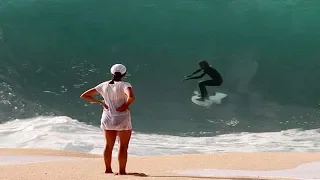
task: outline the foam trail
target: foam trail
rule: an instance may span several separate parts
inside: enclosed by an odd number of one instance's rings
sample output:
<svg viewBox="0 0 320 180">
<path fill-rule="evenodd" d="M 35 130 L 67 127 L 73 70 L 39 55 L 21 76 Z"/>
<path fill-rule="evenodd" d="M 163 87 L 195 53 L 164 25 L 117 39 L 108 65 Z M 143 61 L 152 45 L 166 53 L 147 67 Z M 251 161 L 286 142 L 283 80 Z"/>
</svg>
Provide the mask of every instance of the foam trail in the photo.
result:
<svg viewBox="0 0 320 180">
<path fill-rule="evenodd" d="M 224 152 L 247 152 L 280 151 L 301 151 L 308 152 L 317 151 L 320 147 L 320 138 L 319 129 L 309 130 L 303 130 L 293 129 L 288 131 L 261 133 L 250 133 L 228 134 L 210 137 L 186 137 L 152 134 L 146 134 L 133 132 L 132 138 L 129 149 L 129 154 L 134 155 L 149 155 L 172 154 L 201 153 Z M 65 116 L 47 117 L 41 116 L 34 118 L 10 121 L 0 125 L 0 147 L 5 148 L 45 148 L 69 150 L 91 153 L 96 154 L 101 154 L 103 150 L 105 141 L 101 129 L 78 121 Z M 114 157 L 118 149 L 116 143 Z"/>
</svg>

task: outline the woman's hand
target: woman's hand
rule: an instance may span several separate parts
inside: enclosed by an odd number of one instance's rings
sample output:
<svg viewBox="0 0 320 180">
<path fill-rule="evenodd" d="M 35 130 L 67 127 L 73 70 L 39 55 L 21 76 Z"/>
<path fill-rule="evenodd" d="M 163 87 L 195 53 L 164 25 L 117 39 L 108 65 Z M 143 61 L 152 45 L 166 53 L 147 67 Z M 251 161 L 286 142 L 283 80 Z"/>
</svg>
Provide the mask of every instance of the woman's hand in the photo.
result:
<svg viewBox="0 0 320 180">
<path fill-rule="evenodd" d="M 129 109 L 129 105 L 127 105 L 126 103 L 116 109 L 117 111 L 122 112 L 123 112 Z"/>
<path fill-rule="evenodd" d="M 108 106 L 102 101 L 100 101 L 100 105 L 105 108 L 108 109 Z"/>
</svg>

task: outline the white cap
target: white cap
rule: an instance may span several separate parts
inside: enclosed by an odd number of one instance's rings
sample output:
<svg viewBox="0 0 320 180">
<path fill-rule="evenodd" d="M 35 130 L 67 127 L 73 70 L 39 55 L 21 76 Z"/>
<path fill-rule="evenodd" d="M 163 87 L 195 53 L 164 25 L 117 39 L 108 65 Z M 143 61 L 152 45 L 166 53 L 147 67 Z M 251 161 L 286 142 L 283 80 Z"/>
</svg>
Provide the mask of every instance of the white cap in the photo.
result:
<svg viewBox="0 0 320 180">
<path fill-rule="evenodd" d="M 110 70 L 113 75 L 117 72 L 119 72 L 123 75 L 125 72 L 126 74 L 126 67 L 124 65 L 120 64 L 114 64 L 111 68 Z"/>
</svg>

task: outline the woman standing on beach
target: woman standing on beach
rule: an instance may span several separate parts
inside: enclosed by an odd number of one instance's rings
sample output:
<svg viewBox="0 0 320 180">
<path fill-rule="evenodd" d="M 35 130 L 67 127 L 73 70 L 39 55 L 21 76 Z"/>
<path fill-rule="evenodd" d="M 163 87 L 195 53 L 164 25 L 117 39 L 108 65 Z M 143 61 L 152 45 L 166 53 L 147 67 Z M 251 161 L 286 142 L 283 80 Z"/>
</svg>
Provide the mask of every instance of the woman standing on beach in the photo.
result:
<svg viewBox="0 0 320 180">
<path fill-rule="evenodd" d="M 115 174 L 126 175 L 127 153 L 128 147 L 131 136 L 132 131 L 131 116 L 129 109 L 129 105 L 133 102 L 135 98 L 133 93 L 131 84 L 127 82 L 122 81 L 122 79 L 126 74 L 126 67 L 121 64 L 116 64 L 111 67 L 112 79 L 102 83 L 93 88 L 90 89 L 83 93 L 80 97 L 88 101 L 95 102 L 101 104 L 103 108 L 103 111 L 101 121 L 101 127 L 104 131 L 106 143 L 104 151 L 104 160 L 106 169 L 104 173 L 113 173 L 111 166 L 112 153 L 115 141 L 118 135 L 120 147 L 118 155 L 119 167 L 119 173 Z M 93 98 L 92 96 L 98 94 L 99 94 L 103 97 L 104 101 L 101 101 Z"/>
</svg>

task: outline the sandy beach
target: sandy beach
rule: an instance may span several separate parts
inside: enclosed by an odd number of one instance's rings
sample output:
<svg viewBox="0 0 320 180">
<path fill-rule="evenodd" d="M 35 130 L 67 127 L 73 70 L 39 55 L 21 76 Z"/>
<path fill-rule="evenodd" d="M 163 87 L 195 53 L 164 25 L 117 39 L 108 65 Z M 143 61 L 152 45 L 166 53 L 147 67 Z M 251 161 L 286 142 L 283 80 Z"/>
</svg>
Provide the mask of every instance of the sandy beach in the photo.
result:
<svg viewBox="0 0 320 180">
<path fill-rule="evenodd" d="M 230 176 L 219 176 L 199 174 L 198 175 L 182 174 L 176 171 L 203 169 L 230 170 L 239 170 L 262 171 L 271 172 L 275 170 L 280 170 L 291 169 L 303 164 L 320 161 L 320 153 L 287 153 L 283 152 L 279 153 L 224 153 L 202 154 L 172 155 L 146 156 L 141 156 L 137 157 L 129 156 L 127 168 L 127 172 L 132 174 L 124 176 L 116 176 L 112 174 L 104 174 L 103 156 L 73 152 L 61 151 L 45 149 L 0 149 L 0 160 L 3 162 L 8 161 L 14 157 L 19 158 L 33 155 L 34 159 L 46 156 L 53 158 L 66 157 L 66 159 L 60 159 L 56 161 L 49 160 L 41 162 L 8 163 L 0 166 L 0 179 L 3 180 L 65 180 L 112 179 L 188 179 L 242 179 L 284 179 L 285 177 L 266 178 L 259 176 L 254 176 L 243 175 L 237 176 L 230 174 Z M 113 172 L 117 172 L 117 158 L 113 158 Z"/>
</svg>

